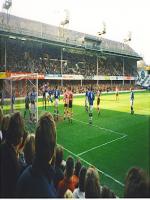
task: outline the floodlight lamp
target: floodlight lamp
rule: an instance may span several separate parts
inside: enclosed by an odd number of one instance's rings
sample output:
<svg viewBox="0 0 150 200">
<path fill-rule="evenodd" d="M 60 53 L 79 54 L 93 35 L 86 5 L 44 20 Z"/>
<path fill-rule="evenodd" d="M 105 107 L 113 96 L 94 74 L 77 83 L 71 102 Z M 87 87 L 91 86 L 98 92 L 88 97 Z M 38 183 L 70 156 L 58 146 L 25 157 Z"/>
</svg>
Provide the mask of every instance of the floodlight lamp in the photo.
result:
<svg viewBox="0 0 150 200">
<path fill-rule="evenodd" d="M 12 6 L 12 0 L 5 0 L 4 5 L 3 3 L 3 8 L 7 10 Z"/>
<path fill-rule="evenodd" d="M 64 19 L 66 20 L 61 21 L 61 25 L 64 26 L 64 25 L 69 24 L 69 20 L 68 19 Z"/>
</svg>

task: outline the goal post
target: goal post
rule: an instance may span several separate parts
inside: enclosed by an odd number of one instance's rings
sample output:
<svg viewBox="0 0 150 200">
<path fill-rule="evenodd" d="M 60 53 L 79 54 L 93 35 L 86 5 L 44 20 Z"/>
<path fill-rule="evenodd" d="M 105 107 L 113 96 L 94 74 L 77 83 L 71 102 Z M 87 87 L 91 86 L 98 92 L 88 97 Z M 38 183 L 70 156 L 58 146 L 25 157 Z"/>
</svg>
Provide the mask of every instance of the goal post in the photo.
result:
<svg viewBox="0 0 150 200">
<path fill-rule="evenodd" d="M 4 80 L 3 88 L 4 98 L 4 113 L 12 113 L 16 111 L 20 111 L 22 115 L 23 115 L 25 119 L 27 118 L 26 113 L 28 116 L 28 118 L 31 122 L 32 120 L 36 122 L 38 121 L 38 73 L 34 73 L 30 74 L 26 73 L 27 74 L 14 73 L 16 74 L 12 74 L 11 76 Z M 34 115 L 34 119 L 33 120 L 32 115 Z M 31 100 L 32 97 L 32 102 Z M 27 113 L 28 111 L 28 115 Z"/>
</svg>

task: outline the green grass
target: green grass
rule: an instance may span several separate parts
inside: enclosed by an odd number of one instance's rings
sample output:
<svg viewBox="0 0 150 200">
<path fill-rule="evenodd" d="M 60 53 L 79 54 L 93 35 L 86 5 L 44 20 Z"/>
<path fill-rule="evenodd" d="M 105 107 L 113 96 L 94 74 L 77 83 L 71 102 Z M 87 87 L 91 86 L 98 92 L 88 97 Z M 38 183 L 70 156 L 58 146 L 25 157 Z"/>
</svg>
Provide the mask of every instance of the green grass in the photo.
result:
<svg viewBox="0 0 150 200">
<path fill-rule="evenodd" d="M 65 158 L 69 155 L 71 155 L 75 158 L 80 158 L 82 162 L 85 166 L 93 165 L 100 171 L 100 181 L 102 185 L 107 185 L 120 197 L 122 197 L 124 188 L 123 186 L 126 174 L 129 169 L 134 166 L 138 166 L 141 167 L 149 173 L 150 172 L 149 159 L 150 139 L 149 135 L 150 105 L 150 93 L 146 92 L 135 93 L 135 100 L 134 105 L 135 115 L 130 115 L 130 94 L 128 93 L 119 95 L 119 100 L 115 102 L 115 95 L 102 95 L 101 102 L 101 114 L 98 118 L 96 108 L 96 100 L 95 102 L 93 116 L 93 125 L 89 127 L 88 120 L 88 115 L 85 111 L 84 104 L 84 97 L 77 97 L 74 99 L 73 106 L 74 119 L 72 125 L 67 121 L 60 120 L 57 124 L 57 142 L 63 146 L 64 146 Z M 35 126 L 32 124 L 28 124 L 26 123 L 29 130 L 33 133 Z M 63 103 L 61 100 L 59 109 L 61 116 L 63 113 Z M 39 109 L 39 115 L 45 112 L 42 106 Z M 20 110 L 25 104 L 20 104 L 15 107 Z M 48 111 L 53 112 L 53 107 L 49 106 Z"/>
</svg>

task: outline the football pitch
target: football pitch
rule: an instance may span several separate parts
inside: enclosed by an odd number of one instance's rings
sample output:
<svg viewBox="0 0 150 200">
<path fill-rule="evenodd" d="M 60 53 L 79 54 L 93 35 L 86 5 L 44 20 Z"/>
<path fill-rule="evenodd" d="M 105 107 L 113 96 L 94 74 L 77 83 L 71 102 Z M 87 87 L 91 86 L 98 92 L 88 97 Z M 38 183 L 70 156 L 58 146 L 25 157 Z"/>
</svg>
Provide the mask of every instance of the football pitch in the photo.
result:
<svg viewBox="0 0 150 200">
<path fill-rule="evenodd" d="M 102 94 L 100 106 L 101 112 L 100 116 L 98 116 L 96 108 L 96 99 L 94 104 L 93 119 L 93 125 L 88 125 L 88 114 L 85 110 L 84 103 L 85 99 L 84 96 L 75 97 L 73 103 L 73 122 L 71 123 L 61 117 L 60 118 L 56 125 L 57 129 L 57 143 L 61 144 L 64 148 L 65 158 L 69 155 L 73 156 L 76 159 L 80 159 L 83 165 L 87 166 L 91 165 L 96 167 L 99 171 L 101 184 L 109 186 L 119 197 L 123 197 L 123 193 L 126 173 L 131 167 L 136 166 L 141 167 L 149 173 L 150 173 L 150 164 L 149 166 L 150 157 L 149 153 L 150 147 L 150 138 L 149 134 L 150 128 L 150 92 L 135 92 L 134 110 L 136 114 L 132 115 L 130 113 L 130 93 L 119 94 L 119 100 L 115 101 L 115 94 Z M 15 105 L 16 110 L 23 110 L 24 106 L 24 102 L 22 102 Z M 63 101 L 60 99 L 59 112 L 60 116 L 63 116 Z M 41 101 L 39 103 L 39 115 L 45 112 Z M 53 113 L 54 108 L 52 104 L 49 105 L 46 111 Z M 25 124 L 30 128 L 30 131 L 34 131 L 34 126 Z"/>
</svg>

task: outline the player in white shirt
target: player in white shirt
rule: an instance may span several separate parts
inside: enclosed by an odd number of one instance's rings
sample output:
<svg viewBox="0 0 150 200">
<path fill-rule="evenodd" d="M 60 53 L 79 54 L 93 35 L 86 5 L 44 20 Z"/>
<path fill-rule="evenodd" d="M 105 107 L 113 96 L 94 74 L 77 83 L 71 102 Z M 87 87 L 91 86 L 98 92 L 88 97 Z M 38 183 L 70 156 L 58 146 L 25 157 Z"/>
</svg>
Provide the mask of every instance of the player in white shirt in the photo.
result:
<svg viewBox="0 0 150 200">
<path fill-rule="evenodd" d="M 134 108 L 133 110 L 134 100 L 134 93 L 131 87 L 130 100 L 130 102 L 131 114 L 134 114 Z"/>
<path fill-rule="evenodd" d="M 116 88 L 116 101 L 119 100 L 119 91 L 117 85 Z"/>
</svg>

